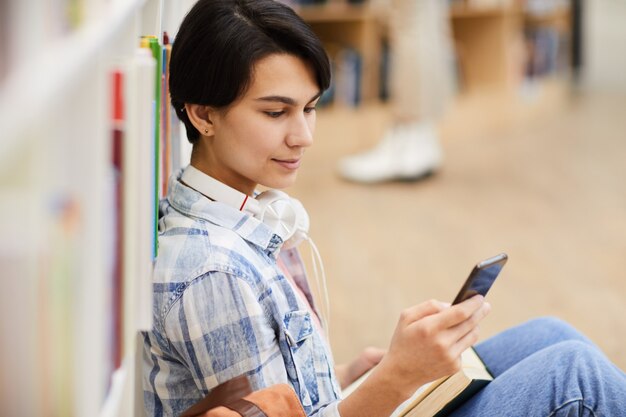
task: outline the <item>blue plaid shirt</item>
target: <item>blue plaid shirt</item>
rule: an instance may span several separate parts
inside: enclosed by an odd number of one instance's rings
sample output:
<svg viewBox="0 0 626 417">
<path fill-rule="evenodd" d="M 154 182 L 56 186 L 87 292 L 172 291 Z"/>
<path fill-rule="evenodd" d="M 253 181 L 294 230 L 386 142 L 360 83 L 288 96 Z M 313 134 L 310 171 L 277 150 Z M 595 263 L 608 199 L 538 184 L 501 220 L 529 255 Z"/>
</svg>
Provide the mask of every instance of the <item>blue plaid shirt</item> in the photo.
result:
<svg viewBox="0 0 626 417">
<path fill-rule="evenodd" d="M 172 178 L 168 197 L 160 203 L 159 250 L 154 273 L 154 329 L 144 334 L 143 365 L 144 400 L 147 416 L 176 416 L 210 392 L 212 388 L 239 375 L 247 374 L 254 390 L 284 382 L 292 384 L 308 416 L 339 416 L 337 409 L 340 392 L 334 373 L 332 356 L 326 342 L 312 321 L 311 312 L 276 263 L 281 241 L 266 225 L 254 218 L 222 203 L 212 201 L 180 182 L 180 172 Z M 286 250 L 280 256 L 291 254 Z"/>
</svg>

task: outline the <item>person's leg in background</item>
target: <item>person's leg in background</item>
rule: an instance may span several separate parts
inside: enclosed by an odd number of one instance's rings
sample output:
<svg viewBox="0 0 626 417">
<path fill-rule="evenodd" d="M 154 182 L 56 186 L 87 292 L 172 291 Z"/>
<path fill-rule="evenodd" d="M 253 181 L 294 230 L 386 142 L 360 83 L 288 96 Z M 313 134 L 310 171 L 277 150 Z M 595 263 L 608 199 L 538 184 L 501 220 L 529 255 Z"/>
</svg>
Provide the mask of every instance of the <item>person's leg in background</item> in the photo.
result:
<svg viewBox="0 0 626 417">
<path fill-rule="evenodd" d="M 391 0 L 392 6 L 389 25 L 391 44 L 391 73 L 390 77 L 393 124 L 376 147 L 363 153 L 343 158 L 339 164 L 339 172 L 342 177 L 354 181 L 367 183 L 394 180 L 412 180 L 421 178 L 437 170 L 441 166 L 442 154 L 437 132 L 437 124 L 453 92 L 452 44 L 447 1 L 437 0 Z"/>
<path fill-rule="evenodd" d="M 503 417 L 534 416 L 556 417 L 593 416 L 626 416 L 626 374 L 615 366 L 591 341 L 567 324 L 557 319 L 545 318 L 532 321 L 506 331 L 478 345 L 476 350 L 496 378 L 450 416 L 455 417 L 494 415 Z"/>
</svg>

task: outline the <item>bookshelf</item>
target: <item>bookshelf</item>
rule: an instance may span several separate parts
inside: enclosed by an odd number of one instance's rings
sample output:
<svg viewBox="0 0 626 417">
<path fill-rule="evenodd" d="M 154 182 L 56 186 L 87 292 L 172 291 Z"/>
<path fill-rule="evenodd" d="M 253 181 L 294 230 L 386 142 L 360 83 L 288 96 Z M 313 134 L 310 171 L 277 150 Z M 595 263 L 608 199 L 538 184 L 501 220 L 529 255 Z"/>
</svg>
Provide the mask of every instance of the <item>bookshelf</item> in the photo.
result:
<svg viewBox="0 0 626 417">
<path fill-rule="evenodd" d="M 484 92 L 515 93 L 526 81 L 529 56 L 529 32 L 552 30 L 557 34 L 560 42 L 559 48 L 569 48 L 568 42 L 571 35 L 571 17 L 568 0 L 456 0 L 450 2 L 450 21 L 455 44 L 460 92 L 470 94 Z M 296 5 L 296 10 L 312 27 L 328 47 L 332 57 L 334 51 L 341 47 L 351 47 L 362 56 L 362 75 L 360 81 L 363 104 L 378 100 L 384 76 L 381 72 L 381 64 L 385 59 L 383 45 L 387 38 L 388 14 L 383 2 L 374 0 L 355 3 L 347 0 L 329 0 L 313 4 Z M 550 69 L 551 76 L 558 71 Z M 559 54 L 570 54 L 567 50 Z M 560 71 L 560 76 L 567 71 Z"/>
<path fill-rule="evenodd" d="M 358 83 L 359 97 L 354 104 L 354 97 L 342 98 L 340 93 L 335 94 L 336 98 L 351 106 L 357 105 L 361 102 L 372 102 L 379 98 L 381 74 L 381 57 L 383 53 L 383 41 L 386 36 L 384 10 L 374 4 L 368 2 L 356 3 L 351 3 L 347 1 L 332 1 L 322 4 L 294 6 L 299 15 L 309 24 L 324 43 L 328 51 L 334 66 L 334 71 L 342 81 L 338 84 Z M 341 55 L 347 49 L 354 50 L 361 59 L 358 65 L 360 74 L 358 77 L 343 74 L 341 68 L 345 55 Z M 343 94 L 351 96 L 353 92 L 348 92 Z"/>
<path fill-rule="evenodd" d="M 521 7 L 500 5 L 477 7 L 473 6 L 469 3 L 456 3 L 450 9 L 451 24 L 459 68 L 459 84 L 463 90 L 469 93 L 486 89 L 505 91 L 514 89 L 520 81 L 523 64 L 523 11 Z"/>
<path fill-rule="evenodd" d="M 138 391 L 136 367 L 137 329 L 142 316 L 151 316 L 151 300 L 140 299 L 141 286 L 151 277 L 145 276 L 151 265 L 144 265 L 142 277 L 124 273 L 124 294 L 122 311 L 123 341 L 119 367 L 111 360 L 113 325 L 112 263 L 118 239 L 127 239 L 115 233 L 117 211 L 112 201 L 115 191 L 111 143 L 111 74 L 115 67 L 128 74 L 125 95 L 128 117 L 133 118 L 133 99 L 129 84 L 141 34 L 160 35 L 165 29 L 172 35 L 185 12 L 193 2 L 189 0 L 65 0 L 53 2 L 45 0 L 3 2 L 1 20 L 6 42 L 1 49 L 0 96 L 0 215 L 0 266 L 5 287 L 0 302 L 0 330 L 4 335 L 0 344 L 3 371 L 0 377 L 0 414 L 19 416 L 43 415 L 58 416 L 86 415 L 107 417 L 137 415 L 143 404 Z M 124 140 L 139 142 L 136 132 L 150 130 L 153 124 L 141 127 L 129 119 Z M 137 211 L 128 223 L 139 222 L 150 214 Z"/>
</svg>

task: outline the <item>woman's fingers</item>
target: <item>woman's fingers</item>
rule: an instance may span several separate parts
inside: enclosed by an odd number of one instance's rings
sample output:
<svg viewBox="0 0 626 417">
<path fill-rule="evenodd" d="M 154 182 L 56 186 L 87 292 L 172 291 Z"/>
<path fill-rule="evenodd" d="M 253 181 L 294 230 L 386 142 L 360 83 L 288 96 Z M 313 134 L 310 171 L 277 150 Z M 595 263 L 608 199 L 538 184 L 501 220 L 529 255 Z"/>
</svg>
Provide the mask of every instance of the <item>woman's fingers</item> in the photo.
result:
<svg viewBox="0 0 626 417">
<path fill-rule="evenodd" d="M 424 321 L 433 321 L 428 327 L 432 330 L 431 334 L 435 337 L 437 346 L 444 350 L 447 350 L 452 357 L 456 357 L 463 349 L 459 350 L 454 347 L 460 344 L 466 348 L 472 345 L 463 345 L 468 340 L 473 340 L 472 344 L 476 342 L 478 337 L 478 325 L 491 310 L 490 304 L 485 302 L 482 296 L 477 296 L 458 305 L 453 306 L 439 314 L 426 317 Z M 473 336 L 466 338 L 471 333 Z"/>
<path fill-rule="evenodd" d="M 426 317 L 439 313 L 449 307 L 447 304 L 436 300 L 429 300 L 414 306 L 405 309 L 401 313 L 399 321 L 401 325 L 407 326 Z"/>
<path fill-rule="evenodd" d="M 438 323 L 440 329 L 442 330 L 454 328 L 456 326 L 469 320 L 475 313 L 479 311 L 484 304 L 484 297 L 480 295 L 477 295 L 459 304 L 450 307 L 440 315 Z"/>
<path fill-rule="evenodd" d="M 479 337 L 479 328 L 480 327 L 476 326 L 469 332 L 464 335 L 464 336 L 451 346 L 450 351 L 453 356 L 460 358 L 461 354 L 466 350 L 472 346 L 478 341 Z"/>
<path fill-rule="evenodd" d="M 460 355 L 465 350 L 476 343 L 479 337 L 479 324 L 486 316 L 491 311 L 491 307 L 489 303 L 484 303 L 479 310 L 474 313 L 467 321 L 461 323 L 451 330 L 453 335 L 453 340 L 452 347 L 453 353 Z"/>
<path fill-rule="evenodd" d="M 406 309 L 402 312 L 399 322 L 391 342 L 389 353 L 383 360 L 385 367 L 391 369 L 397 380 L 401 380 L 409 384 L 416 382 L 433 380 L 442 376 L 454 373 L 460 366 L 460 357 L 462 352 L 478 341 L 478 324 L 490 310 L 489 304 L 484 302 L 483 296 L 477 296 L 457 305 L 451 306 L 435 300 L 431 300 Z"/>
<path fill-rule="evenodd" d="M 491 310 L 491 305 L 485 301 L 468 319 L 452 327 L 450 330 L 461 335 L 467 334 L 471 331 L 488 315 Z"/>
</svg>

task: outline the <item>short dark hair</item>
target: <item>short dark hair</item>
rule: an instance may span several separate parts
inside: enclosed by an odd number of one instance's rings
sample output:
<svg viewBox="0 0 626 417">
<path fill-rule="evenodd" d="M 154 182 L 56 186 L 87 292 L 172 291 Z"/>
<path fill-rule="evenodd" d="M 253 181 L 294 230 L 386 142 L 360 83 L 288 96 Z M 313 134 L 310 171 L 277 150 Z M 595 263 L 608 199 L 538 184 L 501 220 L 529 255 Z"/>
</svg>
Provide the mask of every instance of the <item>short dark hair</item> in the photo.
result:
<svg viewBox="0 0 626 417">
<path fill-rule="evenodd" d="M 275 53 L 285 53 L 299 57 L 311 65 L 315 72 L 320 91 L 326 90 L 329 86 L 331 75 L 329 60 L 321 42 L 309 26 L 288 6 L 273 0 L 199 0 L 184 18 L 173 43 L 170 67 L 169 84 L 172 104 L 179 118 L 185 125 L 189 142 L 194 143 L 199 139 L 199 132 L 191 123 L 184 109 L 185 103 L 206 105 L 218 108 L 226 108 L 247 91 L 252 77 L 253 66 L 261 59 Z"/>
</svg>

